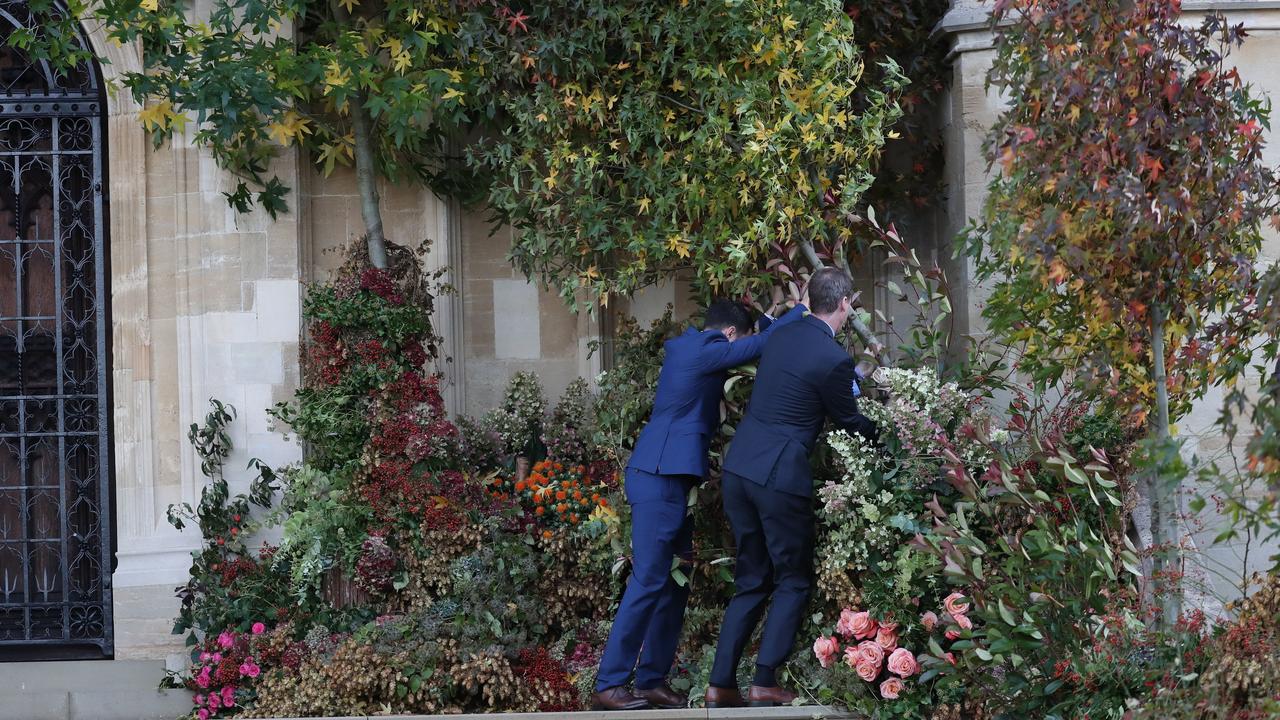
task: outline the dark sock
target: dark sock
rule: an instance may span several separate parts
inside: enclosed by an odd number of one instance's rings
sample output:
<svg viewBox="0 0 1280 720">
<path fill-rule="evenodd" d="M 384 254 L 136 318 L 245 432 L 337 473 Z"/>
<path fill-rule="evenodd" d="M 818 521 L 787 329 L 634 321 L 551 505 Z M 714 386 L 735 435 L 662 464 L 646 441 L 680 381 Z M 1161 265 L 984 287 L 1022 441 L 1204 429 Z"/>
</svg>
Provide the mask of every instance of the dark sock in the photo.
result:
<svg viewBox="0 0 1280 720">
<path fill-rule="evenodd" d="M 758 687 L 776 687 L 777 683 L 775 669 L 757 664 L 755 673 L 752 684 Z"/>
</svg>

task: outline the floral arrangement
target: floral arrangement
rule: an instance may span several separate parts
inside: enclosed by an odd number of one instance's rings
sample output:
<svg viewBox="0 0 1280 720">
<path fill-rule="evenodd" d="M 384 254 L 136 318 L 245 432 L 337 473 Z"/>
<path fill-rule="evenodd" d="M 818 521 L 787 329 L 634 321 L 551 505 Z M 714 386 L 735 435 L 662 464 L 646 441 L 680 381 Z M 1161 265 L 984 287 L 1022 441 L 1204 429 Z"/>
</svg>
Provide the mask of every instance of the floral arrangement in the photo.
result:
<svg viewBox="0 0 1280 720">
<path fill-rule="evenodd" d="M 251 703 L 255 696 L 254 686 L 261 673 L 261 668 L 253 656 L 267 627 L 261 621 L 252 623 L 250 633 L 242 633 L 229 629 L 207 639 L 196 658 L 187 685 L 195 693 L 193 697 L 194 708 L 190 717 L 200 720 L 235 716 L 246 703 Z"/>
<path fill-rule="evenodd" d="M 547 456 L 566 463 L 587 465 L 596 459 L 594 437 L 595 430 L 594 401 L 586 380 L 579 377 L 570 384 L 543 423 L 542 440 L 546 447 Z"/>
<path fill-rule="evenodd" d="M 550 537 L 554 530 L 568 526 L 576 526 L 590 521 L 609 522 L 617 513 L 610 507 L 607 495 L 610 491 L 609 487 L 591 482 L 585 466 L 566 466 L 559 461 L 545 460 L 535 464 L 529 477 L 522 479 L 497 477 L 492 480 L 489 492 L 495 499 L 515 501 L 532 520 L 528 526 L 540 528 L 544 537 Z"/>
</svg>

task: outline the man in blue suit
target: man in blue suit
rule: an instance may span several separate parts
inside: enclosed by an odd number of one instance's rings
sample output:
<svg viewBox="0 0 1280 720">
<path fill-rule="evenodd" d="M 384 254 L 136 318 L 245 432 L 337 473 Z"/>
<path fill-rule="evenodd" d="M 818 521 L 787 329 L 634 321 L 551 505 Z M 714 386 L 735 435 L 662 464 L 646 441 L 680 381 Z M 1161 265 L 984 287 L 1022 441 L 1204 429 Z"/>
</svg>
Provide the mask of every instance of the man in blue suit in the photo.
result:
<svg viewBox="0 0 1280 720">
<path fill-rule="evenodd" d="M 776 331 L 801 319 L 806 311 L 803 302 L 753 336 L 749 312 L 739 303 L 719 300 L 707 308 L 703 330 L 692 328 L 665 343 L 665 357 L 658 381 L 652 415 L 638 439 L 625 472 L 625 492 L 632 511 L 632 572 L 601 660 L 593 703 L 595 709 L 620 710 L 685 707 L 687 699 L 670 688 L 665 678 L 673 664 L 689 590 L 671 578 L 674 557 L 689 560 L 692 544 L 692 521 L 686 511 L 688 491 L 707 475 L 708 446 L 719 425 L 720 404 L 728 369 L 759 359 L 766 340 Z M 634 671 L 634 693 L 625 688 Z"/>
<path fill-rule="evenodd" d="M 852 312 L 853 284 L 847 273 L 833 267 L 816 271 L 807 287 L 812 314 L 773 333 L 764 348 L 748 407 L 725 457 L 722 489 L 724 507 L 736 541 L 735 595 L 727 607 L 706 697 L 707 707 L 732 707 L 744 704 L 736 679 L 738 662 L 768 602 L 770 606 L 756 661 L 756 672 L 745 702 L 753 706 L 788 704 L 797 696 L 777 685 L 776 672 L 791 652 L 812 587 L 815 522 L 810 456 L 827 417 L 837 426 L 875 441 L 876 425 L 858 412 L 859 378 L 855 363 L 834 337 Z"/>
</svg>

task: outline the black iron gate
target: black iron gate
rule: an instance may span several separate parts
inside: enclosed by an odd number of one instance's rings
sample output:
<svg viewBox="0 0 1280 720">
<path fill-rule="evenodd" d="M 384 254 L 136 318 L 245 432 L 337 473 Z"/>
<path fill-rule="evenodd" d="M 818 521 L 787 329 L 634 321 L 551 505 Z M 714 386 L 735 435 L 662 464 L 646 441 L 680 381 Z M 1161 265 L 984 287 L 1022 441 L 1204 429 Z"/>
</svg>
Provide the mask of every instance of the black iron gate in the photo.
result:
<svg viewBox="0 0 1280 720">
<path fill-rule="evenodd" d="M 0 0 L 0 569 L 0 659 L 55 657 L 108 657 L 112 655 L 111 532 L 112 519 L 109 435 L 108 340 L 103 169 L 103 106 L 100 75 L 90 64 L 61 74 L 8 45 L 8 36 L 17 28 L 36 24 L 25 1 Z"/>
</svg>

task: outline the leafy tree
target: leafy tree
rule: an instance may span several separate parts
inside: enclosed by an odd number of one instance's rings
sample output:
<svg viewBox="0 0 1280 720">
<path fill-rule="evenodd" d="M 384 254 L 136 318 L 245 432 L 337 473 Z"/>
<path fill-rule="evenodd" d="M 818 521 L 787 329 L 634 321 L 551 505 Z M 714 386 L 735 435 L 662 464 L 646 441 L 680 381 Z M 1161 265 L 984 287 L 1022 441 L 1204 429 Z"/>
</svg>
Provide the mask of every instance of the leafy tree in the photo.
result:
<svg viewBox="0 0 1280 720">
<path fill-rule="evenodd" d="M 473 149 L 473 159 L 495 175 L 489 202 L 518 230 L 512 257 L 519 268 L 557 288 L 567 300 L 628 294 L 682 269 L 692 269 L 700 295 L 759 292 L 771 284 L 770 269 L 799 251 L 814 265 L 825 252 L 843 255 L 853 232 L 844 218 L 867 187 L 889 127 L 901 115 L 894 98 L 905 82 L 892 60 L 882 67 L 883 83 L 863 83 L 863 59 L 853 41 L 853 25 L 835 0 L 744 0 L 714 3 L 571 1 L 530 5 L 524 34 L 504 34 L 494 28 L 493 41 L 479 44 L 505 112 L 505 133 Z"/>
<path fill-rule="evenodd" d="M 9 40 L 37 54 L 66 64 L 82 60 L 87 52 L 63 40 L 78 33 L 77 21 L 99 23 L 113 43 L 141 43 L 144 70 L 125 73 L 121 82 L 144 108 L 139 118 L 158 145 L 184 131 L 193 119 L 192 139 L 239 179 L 227 198 L 241 212 L 257 204 L 273 216 L 285 210 L 287 189 L 270 167 L 281 148 L 296 145 L 312 156 L 326 175 L 337 166 L 355 166 L 371 261 L 378 267 L 386 267 L 385 241 L 377 188 L 377 177 L 423 183 L 442 192 L 466 193 L 471 186 L 462 164 L 451 157 L 452 139 L 467 128 L 478 103 L 474 94 L 477 71 L 460 51 L 458 29 L 470 3 L 435 0 L 213 0 L 207 11 L 173 0 L 70 0 L 64 13 L 53 0 L 31 0 L 32 9 L 44 19 L 38 31 L 18 31 Z"/>
<path fill-rule="evenodd" d="M 1261 164 L 1262 132 L 1267 126 L 1269 105 L 1257 97 L 1226 62 L 1227 53 L 1245 34 L 1215 14 L 1194 29 L 1179 25 L 1177 4 L 1150 0 L 1081 3 L 1068 0 L 1000 0 L 994 10 L 994 21 L 1008 24 L 999 33 L 989 84 L 1016 101 L 996 121 L 989 140 L 989 158 L 1003 170 L 992 182 L 981 223 L 970 235 L 970 251 L 979 257 L 979 276 L 994 282 L 991 299 L 984 313 L 994 331 L 1023 345 L 1020 367 L 1043 386 L 1068 374 L 1148 424 L 1153 440 L 1167 440 L 1173 420 L 1211 385 L 1228 380 L 1248 361 L 1250 338 L 1237 332 L 1249 324 L 1222 322 L 1221 317 L 1251 306 L 1256 279 L 1252 263 L 1260 247 L 1262 222 L 1274 209 L 1275 177 Z M 1177 546 L 1175 499 L 1169 487 L 1152 487 L 1152 529 L 1156 545 Z M 1177 602 L 1165 607 L 1169 623 L 1177 616 Z"/>
</svg>

